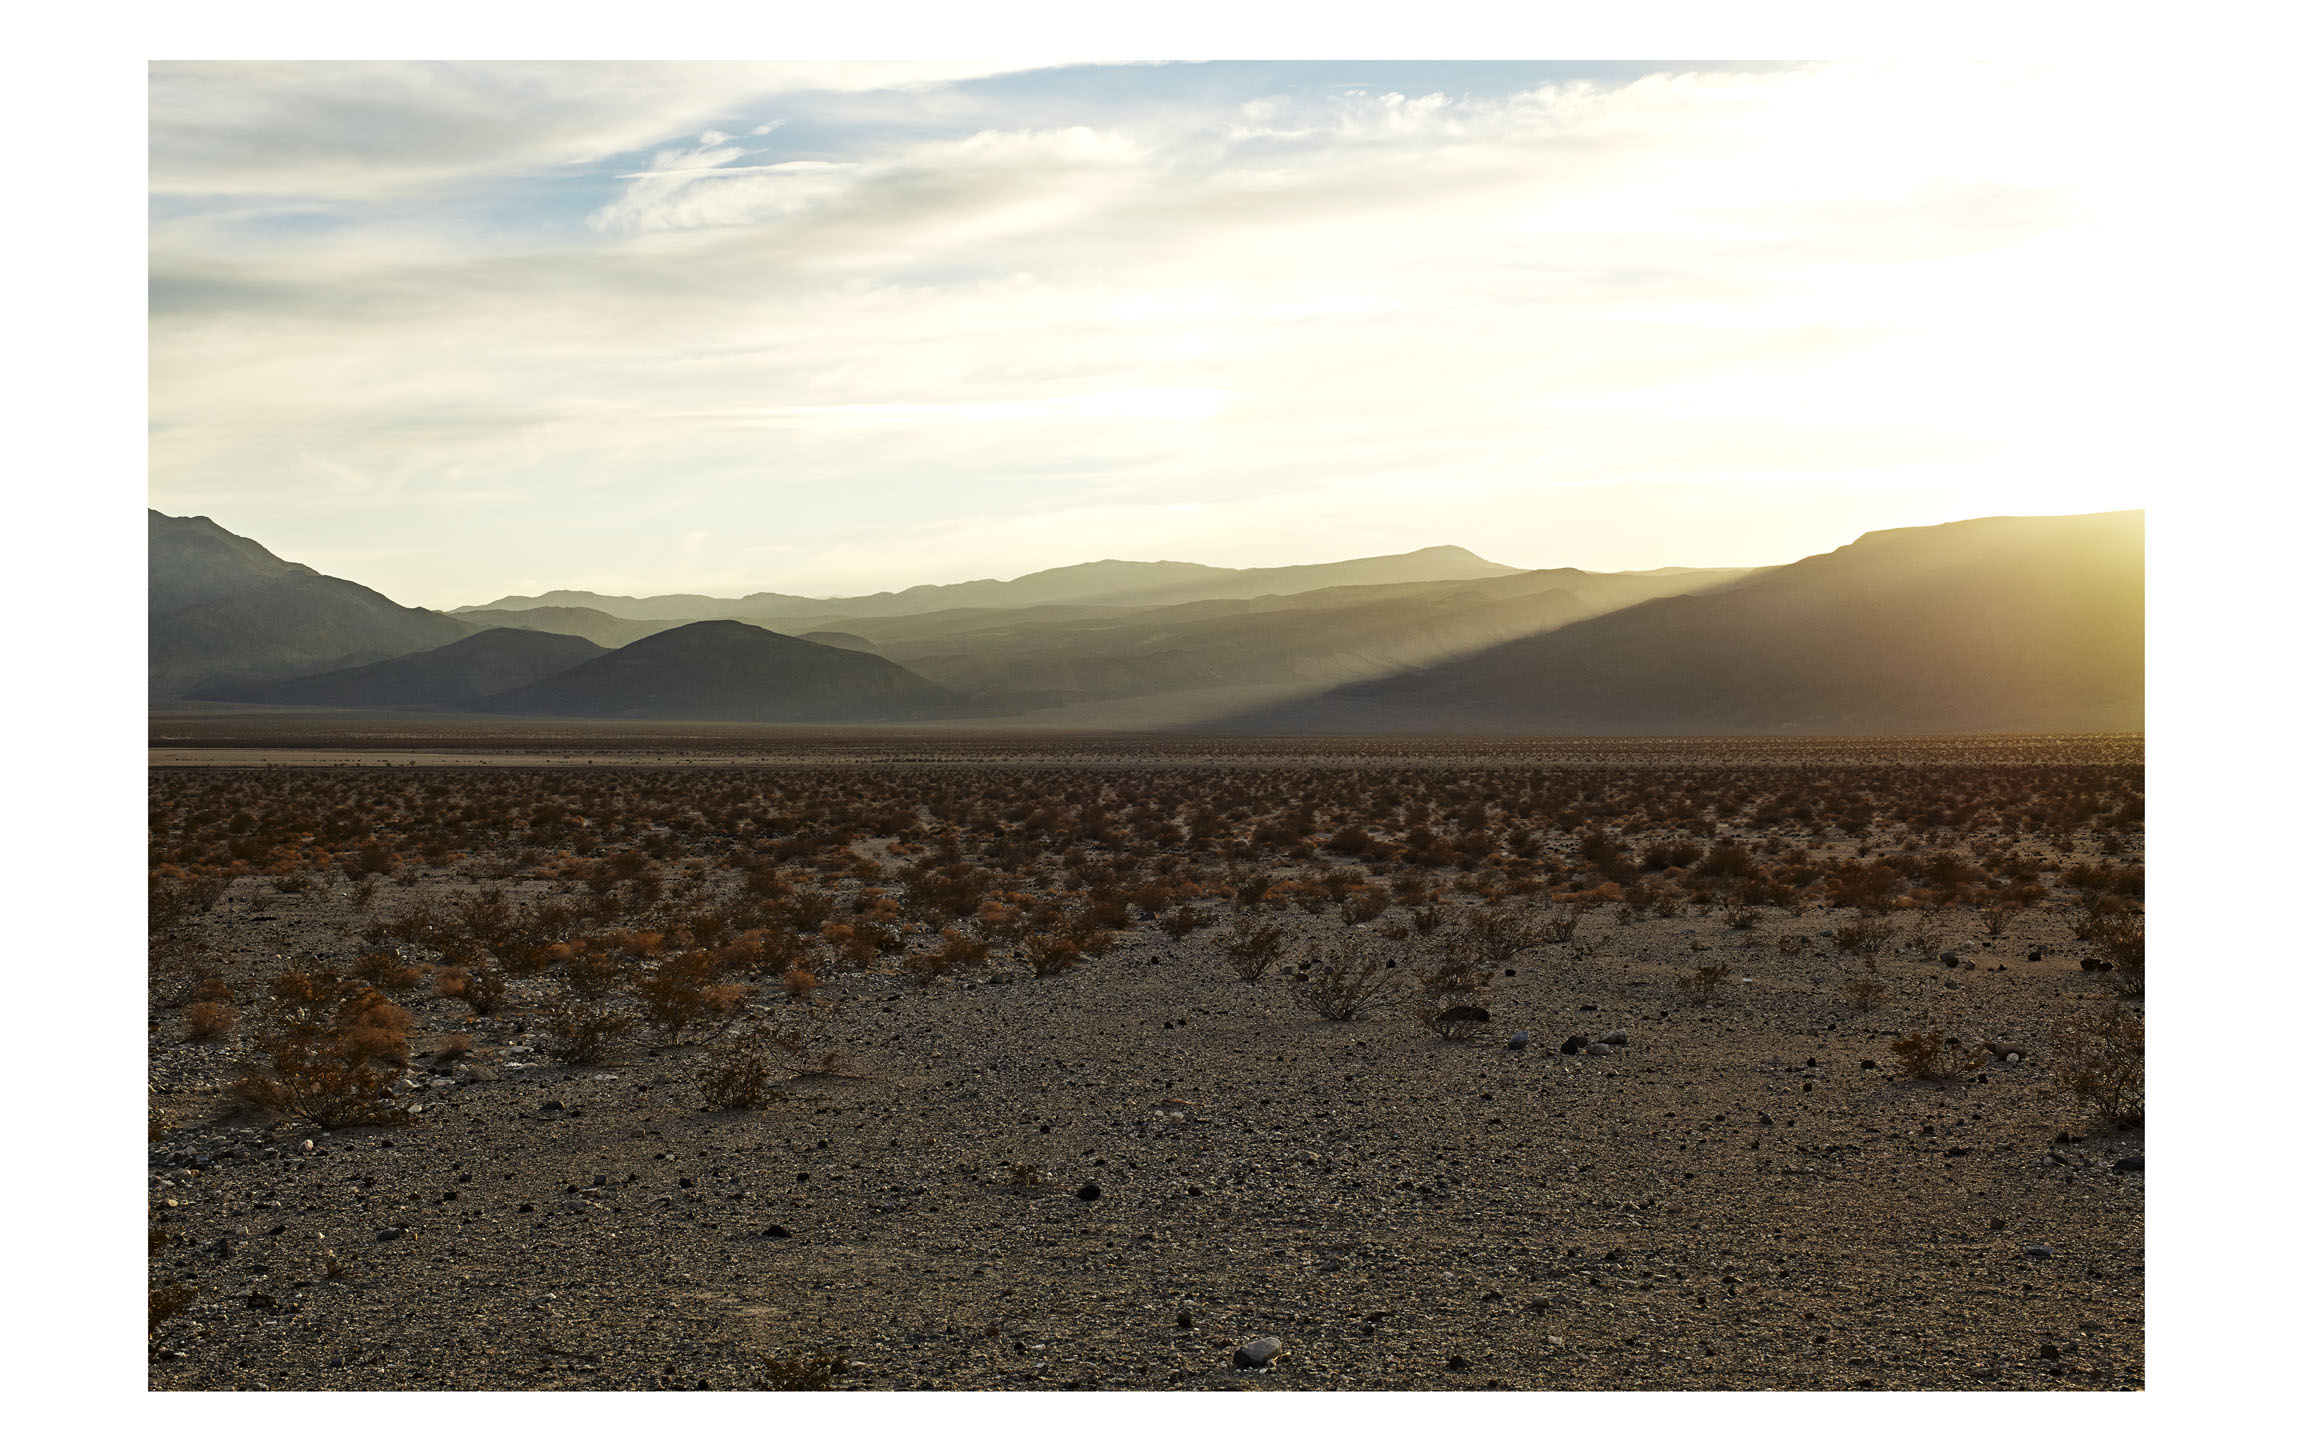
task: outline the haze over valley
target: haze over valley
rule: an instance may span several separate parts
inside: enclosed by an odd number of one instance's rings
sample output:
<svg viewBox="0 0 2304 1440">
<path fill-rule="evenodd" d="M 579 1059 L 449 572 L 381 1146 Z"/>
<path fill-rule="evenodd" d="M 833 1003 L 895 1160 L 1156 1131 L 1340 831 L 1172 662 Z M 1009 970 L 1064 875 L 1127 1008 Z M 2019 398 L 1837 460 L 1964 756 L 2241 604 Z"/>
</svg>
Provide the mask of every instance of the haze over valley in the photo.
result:
<svg viewBox="0 0 2304 1440">
<path fill-rule="evenodd" d="M 284 559 L 203 517 L 150 516 L 150 690 L 154 702 L 720 722 L 1013 724 L 1096 729 L 1204 728 L 1288 733 L 1713 734 L 2140 730 L 2142 725 L 2142 513 L 1996 518 L 1869 534 L 1828 554 L 1765 569 L 1674 567 L 1647 571 L 1513 570 L 1454 545 L 1312 565 L 1245 570 L 1178 562 L 1096 561 L 994 579 L 857 596 L 536 593 L 444 613 L 400 605 L 374 590 Z"/>
</svg>

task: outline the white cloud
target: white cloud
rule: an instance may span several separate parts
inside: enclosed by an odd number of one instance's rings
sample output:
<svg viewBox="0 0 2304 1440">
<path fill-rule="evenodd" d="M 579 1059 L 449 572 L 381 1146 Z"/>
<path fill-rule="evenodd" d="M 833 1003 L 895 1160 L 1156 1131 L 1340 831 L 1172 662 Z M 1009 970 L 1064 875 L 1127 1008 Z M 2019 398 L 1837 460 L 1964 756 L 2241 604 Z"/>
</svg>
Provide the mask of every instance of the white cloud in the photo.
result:
<svg viewBox="0 0 2304 1440">
<path fill-rule="evenodd" d="M 317 234 L 165 218 L 154 226 L 154 503 L 240 496 L 224 520 L 328 505 L 412 536 L 461 496 L 455 529 L 374 581 L 424 599 L 488 599 L 510 548 L 526 572 L 553 556 L 572 584 L 873 589 L 1122 554 L 1271 564 L 1453 540 L 1522 563 L 1562 563 L 1551 540 L 1571 531 L 1620 564 L 1742 560 L 1801 515 L 1917 514 L 1930 493 L 2013 508 L 2123 505 L 2124 415 L 2105 408 L 2121 357 L 2106 285 L 2129 256 L 2112 111 L 2090 77 L 1994 68 L 1845 68 L 1655 77 L 1614 89 L 1574 85 L 1496 100 L 1374 94 L 1213 110 L 1154 106 L 1091 126 L 990 126 L 956 136 L 895 127 L 798 157 L 725 114 L 760 78 L 489 70 L 483 77 L 384 77 L 423 144 L 361 152 L 338 99 L 283 81 L 235 134 L 233 186 L 320 173 L 316 194 L 614 158 L 613 185 L 557 231 L 478 233 L 424 207 Z M 1605 532 L 1594 487 L 1616 486 L 1637 522 Z M 1657 513 L 1658 496 L 1712 495 L 1697 526 Z M 328 143 L 308 150 L 294 128 L 317 112 Z M 321 465 L 359 485 L 309 486 Z"/>
</svg>

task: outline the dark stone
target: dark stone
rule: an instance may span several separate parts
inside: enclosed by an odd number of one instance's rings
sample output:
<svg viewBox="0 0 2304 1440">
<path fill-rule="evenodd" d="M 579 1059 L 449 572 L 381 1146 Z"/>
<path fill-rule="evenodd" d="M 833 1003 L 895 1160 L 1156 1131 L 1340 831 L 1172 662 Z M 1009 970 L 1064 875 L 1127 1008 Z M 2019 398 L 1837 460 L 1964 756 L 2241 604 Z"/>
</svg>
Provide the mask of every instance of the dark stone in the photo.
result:
<svg viewBox="0 0 2304 1440">
<path fill-rule="evenodd" d="M 539 1108 L 539 1112 L 562 1112 L 565 1108 L 562 1102 L 556 1099 L 551 1099 L 542 1103 Z"/>
<path fill-rule="evenodd" d="M 1175 1318 L 1175 1324 L 1177 1328 L 1184 1329 L 1194 1328 L 1196 1322 L 1194 1317 L 1188 1308 L 1180 1309 Z"/>
<path fill-rule="evenodd" d="M 762 1233 L 763 1238 L 776 1239 L 791 1238 L 792 1232 L 786 1227 L 780 1224 L 771 1224 L 764 1229 Z"/>
<path fill-rule="evenodd" d="M 2114 1172 L 2140 1174 L 2144 1172 L 2144 1157 L 2139 1154 L 2122 1158 L 2114 1162 L 2112 1168 Z"/>
<path fill-rule="evenodd" d="M 1573 1055 L 1583 1050 L 1589 1042 L 1582 1034 L 1572 1034 L 1561 1044 L 1561 1053 Z"/>
<path fill-rule="evenodd" d="M 1446 1368 L 1455 1372 L 1462 1372 L 1469 1369 L 1469 1361 L 1461 1355 L 1451 1355 L 1446 1362 Z"/>
<path fill-rule="evenodd" d="M 2038 1354 L 2039 1358 L 2052 1360 L 2061 1358 L 2061 1352 L 2058 1346 L 2053 1342 L 2042 1342 Z"/>
<path fill-rule="evenodd" d="M 1095 1182 L 1091 1181 L 1083 1184 L 1075 1192 L 1076 1198 L 1085 1202 L 1092 1202 L 1099 1199 L 1102 1193 L 1100 1186 Z"/>
</svg>

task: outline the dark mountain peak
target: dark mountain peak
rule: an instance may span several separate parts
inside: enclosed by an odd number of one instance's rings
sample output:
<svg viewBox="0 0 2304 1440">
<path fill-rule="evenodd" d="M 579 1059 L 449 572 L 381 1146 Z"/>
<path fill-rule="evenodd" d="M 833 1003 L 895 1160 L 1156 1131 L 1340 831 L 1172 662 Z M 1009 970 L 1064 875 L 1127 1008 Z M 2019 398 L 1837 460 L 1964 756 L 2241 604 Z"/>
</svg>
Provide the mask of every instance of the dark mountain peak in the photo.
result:
<svg viewBox="0 0 2304 1440">
<path fill-rule="evenodd" d="M 282 559 L 251 539 L 234 534 L 205 516 L 177 517 L 148 509 L 148 686 L 158 696 L 182 695 L 221 683 L 253 683 L 310 674 L 438 646 L 470 633 L 473 627 L 434 612 L 403 607 L 372 590 Z"/>
</svg>

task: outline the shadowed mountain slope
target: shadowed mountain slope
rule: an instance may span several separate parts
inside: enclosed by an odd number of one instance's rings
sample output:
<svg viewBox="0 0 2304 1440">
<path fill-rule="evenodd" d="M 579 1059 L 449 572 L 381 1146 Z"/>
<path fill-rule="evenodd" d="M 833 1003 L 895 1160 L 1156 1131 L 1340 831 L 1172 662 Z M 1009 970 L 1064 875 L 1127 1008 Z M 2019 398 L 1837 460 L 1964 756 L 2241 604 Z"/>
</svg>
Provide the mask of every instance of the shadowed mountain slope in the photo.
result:
<svg viewBox="0 0 2304 1440">
<path fill-rule="evenodd" d="M 448 707 L 518 688 L 574 667 L 609 651 L 578 636 L 496 627 L 437 648 L 359 666 L 267 684 L 222 685 L 197 692 L 193 699 L 344 708 Z"/>
<path fill-rule="evenodd" d="M 1233 717 L 1210 728 L 1262 731 L 1597 734 L 1904 733 L 2139 730 L 2143 724 L 2143 523 L 2141 511 L 2097 515 L 1984 519 L 1867 534 L 1853 544 L 1707 592 L 1653 601 L 1431 666 Z"/>
<path fill-rule="evenodd" d="M 176 697 L 222 683 L 251 683 L 303 675 L 437 647 L 473 633 L 475 626 L 436 612 L 400 606 L 373 590 L 280 559 L 255 542 L 225 530 L 206 517 L 174 517 L 148 511 L 148 689 L 155 698 Z"/>
<path fill-rule="evenodd" d="M 927 719 L 961 713 L 966 707 L 949 691 L 880 656 L 814 643 L 733 620 L 700 621 L 637 640 L 554 676 L 465 707 L 488 713 L 645 719 L 824 723 Z"/>
</svg>

